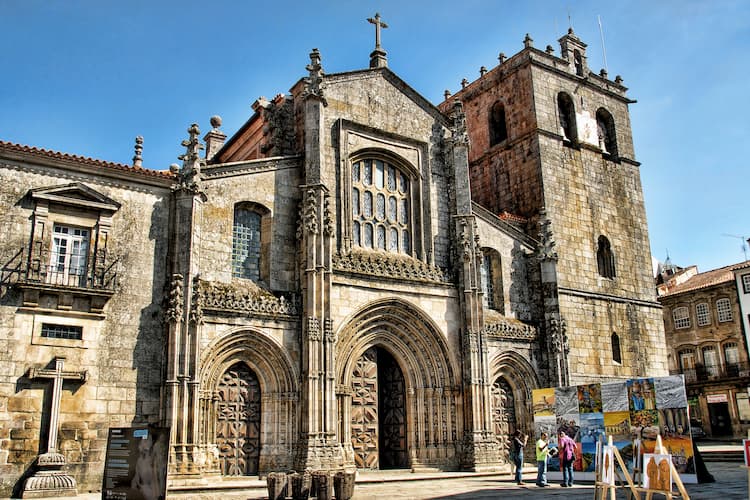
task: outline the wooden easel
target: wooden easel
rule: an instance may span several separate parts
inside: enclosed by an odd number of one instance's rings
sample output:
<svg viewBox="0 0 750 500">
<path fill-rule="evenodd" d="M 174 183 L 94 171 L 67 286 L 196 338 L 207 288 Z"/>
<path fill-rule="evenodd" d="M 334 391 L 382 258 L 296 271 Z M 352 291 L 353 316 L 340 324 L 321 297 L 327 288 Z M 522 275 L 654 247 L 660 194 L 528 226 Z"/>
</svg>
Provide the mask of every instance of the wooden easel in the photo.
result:
<svg viewBox="0 0 750 500">
<path fill-rule="evenodd" d="M 671 472 L 672 480 L 669 491 L 638 487 L 631 476 L 617 448 L 613 448 L 613 455 L 627 483 L 627 486 L 630 491 L 630 498 L 637 500 L 641 500 L 641 493 L 646 493 L 645 500 L 651 500 L 654 493 L 665 495 L 667 500 L 672 500 L 679 498 L 689 500 L 690 498 L 673 463 L 669 463 Z M 603 472 L 601 460 L 603 456 L 603 446 L 598 442 L 597 447 L 596 481 L 595 494 L 595 500 L 607 500 L 607 495 L 611 500 L 615 500 L 617 485 L 615 480 L 612 484 L 603 482 Z M 664 447 L 660 436 L 657 436 L 655 451 L 660 454 L 667 454 L 667 450 Z M 672 491 L 672 483 L 676 485 L 680 496 L 674 496 L 677 494 Z M 614 473 L 618 480 L 622 483 L 620 475 L 615 467 Z M 613 441 L 612 436 L 608 436 L 608 445 L 612 447 Z M 637 468 L 634 471 L 634 476 L 643 472 Z"/>
</svg>

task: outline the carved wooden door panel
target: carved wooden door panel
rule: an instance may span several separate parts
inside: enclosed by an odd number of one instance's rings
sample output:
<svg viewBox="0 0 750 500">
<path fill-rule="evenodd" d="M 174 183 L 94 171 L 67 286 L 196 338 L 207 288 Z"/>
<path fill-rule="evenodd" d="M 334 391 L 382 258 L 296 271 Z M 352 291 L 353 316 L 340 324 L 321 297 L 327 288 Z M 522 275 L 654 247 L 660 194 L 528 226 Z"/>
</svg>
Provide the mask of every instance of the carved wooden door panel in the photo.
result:
<svg viewBox="0 0 750 500">
<path fill-rule="evenodd" d="M 256 475 L 258 471 L 260 446 L 260 429 L 261 397 L 259 382 L 254 373 L 243 363 L 236 363 L 224 373 L 218 387 L 216 438 L 220 453 L 220 459 L 223 475 Z"/>
<path fill-rule="evenodd" d="M 409 468 L 406 437 L 406 419 L 405 384 L 403 375 L 397 363 L 386 351 L 380 350 L 378 361 L 380 415 L 380 469 L 399 468 Z"/>
<path fill-rule="evenodd" d="M 492 415 L 495 433 L 501 452 L 507 452 L 509 445 L 509 436 L 516 430 L 515 403 L 512 388 L 504 378 L 497 378 L 493 384 L 492 389 Z"/>
<path fill-rule="evenodd" d="M 354 453 L 355 463 L 358 468 L 377 469 L 379 465 L 378 460 L 378 389 L 377 348 L 370 348 L 356 361 L 353 371 L 352 383 L 353 387 L 352 406 L 351 437 Z"/>
</svg>

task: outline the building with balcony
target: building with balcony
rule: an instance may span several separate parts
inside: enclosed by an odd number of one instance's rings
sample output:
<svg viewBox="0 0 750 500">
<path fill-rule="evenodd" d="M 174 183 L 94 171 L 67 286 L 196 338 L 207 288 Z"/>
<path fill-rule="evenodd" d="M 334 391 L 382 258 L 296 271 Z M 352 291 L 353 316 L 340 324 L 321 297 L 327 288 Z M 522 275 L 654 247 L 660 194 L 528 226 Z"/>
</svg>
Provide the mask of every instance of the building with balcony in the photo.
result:
<svg viewBox="0 0 750 500">
<path fill-rule="evenodd" d="M 702 426 L 710 437 L 744 436 L 750 425 L 750 404 L 748 400 L 748 388 L 750 384 L 750 365 L 745 331 L 739 297 L 745 292 L 737 287 L 745 275 L 750 276 L 750 261 L 700 273 L 695 265 L 683 269 L 668 262 L 659 268 L 657 279 L 658 300 L 662 304 L 670 370 L 670 374 L 684 374 L 692 421 Z M 737 269 L 744 269 L 742 276 L 735 277 Z"/>
</svg>

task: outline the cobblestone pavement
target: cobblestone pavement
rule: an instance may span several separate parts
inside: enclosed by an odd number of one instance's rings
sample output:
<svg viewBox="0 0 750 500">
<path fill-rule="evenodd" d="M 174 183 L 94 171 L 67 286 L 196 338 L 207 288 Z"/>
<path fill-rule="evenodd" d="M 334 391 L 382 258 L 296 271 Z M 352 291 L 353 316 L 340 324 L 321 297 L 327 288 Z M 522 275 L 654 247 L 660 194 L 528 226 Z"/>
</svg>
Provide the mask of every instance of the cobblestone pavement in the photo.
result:
<svg viewBox="0 0 750 500">
<path fill-rule="evenodd" d="M 357 483 L 353 500 L 393 500 L 408 499 L 412 500 L 443 499 L 461 500 L 490 499 L 520 499 L 529 500 L 546 498 L 561 499 L 594 499 L 594 486 L 590 483 L 577 484 L 572 488 L 564 488 L 554 482 L 551 487 L 541 488 L 534 485 L 535 473 L 529 467 L 523 476 L 530 482 L 523 486 L 516 485 L 511 479 L 509 474 L 445 478 L 448 474 L 441 474 L 442 479 L 430 479 L 410 480 L 393 482 L 390 476 L 384 474 L 382 480 L 371 477 Z M 718 499 L 723 500 L 748 500 L 748 487 L 747 470 L 738 462 L 714 462 L 706 464 L 717 481 L 714 483 L 686 485 L 691 499 L 696 500 Z M 168 495 L 167 499 L 171 498 L 197 500 L 222 498 L 220 500 L 258 500 L 267 498 L 261 481 L 255 481 L 259 487 L 244 493 L 237 491 L 210 494 Z M 82 493 L 75 500 L 101 500 L 101 493 Z M 625 490 L 618 490 L 617 499 L 626 498 Z M 654 499 L 663 499 L 663 495 L 654 495 Z M 60 500 L 64 497 L 55 497 Z"/>
<path fill-rule="evenodd" d="M 491 499 L 500 498 L 504 499 L 579 498 L 594 498 L 594 485 L 589 483 L 578 484 L 571 488 L 564 488 L 554 482 L 551 487 L 541 488 L 534 485 L 535 474 L 529 472 L 523 475 L 532 482 L 524 486 L 518 486 L 506 476 L 497 476 L 400 482 L 396 483 L 379 483 L 357 484 L 353 500 L 395 499 L 449 499 L 458 500 Z M 710 499 L 732 500 L 748 499 L 747 470 L 739 463 L 726 463 L 716 462 L 708 464 L 709 470 L 716 479 L 715 483 L 685 485 L 692 500 Z M 617 498 L 626 498 L 625 490 L 618 490 Z M 665 498 L 661 495 L 653 496 L 658 499 Z"/>
</svg>

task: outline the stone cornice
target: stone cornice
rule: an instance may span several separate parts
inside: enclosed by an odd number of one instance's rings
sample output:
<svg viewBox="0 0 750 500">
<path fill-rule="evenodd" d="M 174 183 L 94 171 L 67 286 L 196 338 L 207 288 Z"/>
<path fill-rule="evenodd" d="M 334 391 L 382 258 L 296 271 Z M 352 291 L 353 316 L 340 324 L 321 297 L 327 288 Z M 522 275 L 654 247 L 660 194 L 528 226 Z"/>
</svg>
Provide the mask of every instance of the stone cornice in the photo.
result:
<svg viewBox="0 0 750 500">
<path fill-rule="evenodd" d="M 334 255 L 332 264 L 335 271 L 368 276 L 427 283 L 450 283 L 449 275 L 442 269 L 408 256 L 392 254 L 387 252 L 375 251 L 352 251 L 351 253 L 345 254 L 338 253 Z"/>
<path fill-rule="evenodd" d="M 288 299 L 283 296 L 278 297 L 250 282 L 245 286 L 233 283 L 224 283 L 199 280 L 198 287 L 198 298 L 203 313 L 218 313 L 245 314 L 253 316 L 290 317 L 297 319 L 300 313 L 300 306 L 298 297 L 294 294 Z"/>
<path fill-rule="evenodd" d="M 484 334 L 489 338 L 494 339 L 510 340 L 527 341 L 533 341 L 537 336 L 537 330 L 534 326 L 503 317 L 485 320 Z"/>
<path fill-rule="evenodd" d="M 657 301 L 649 301 L 635 298 L 625 297 L 608 294 L 598 293 L 575 289 L 562 287 L 558 287 L 558 291 L 560 295 L 566 295 L 598 300 L 603 300 L 627 304 L 632 304 L 646 307 L 650 307 L 658 309 L 662 309 L 662 305 Z"/>
<path fill-rule="evenodd" d="M 294 156 L 284 156 L 265 158 L 255 160 L 216 164 L 212 164 L 202 170 L 203 179 L 216 179 L 261 172 L 295 168 L 300 168 L 303 155 L 296 155 Z"/>
</svg>

